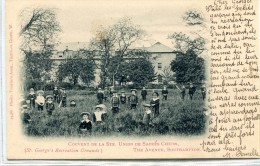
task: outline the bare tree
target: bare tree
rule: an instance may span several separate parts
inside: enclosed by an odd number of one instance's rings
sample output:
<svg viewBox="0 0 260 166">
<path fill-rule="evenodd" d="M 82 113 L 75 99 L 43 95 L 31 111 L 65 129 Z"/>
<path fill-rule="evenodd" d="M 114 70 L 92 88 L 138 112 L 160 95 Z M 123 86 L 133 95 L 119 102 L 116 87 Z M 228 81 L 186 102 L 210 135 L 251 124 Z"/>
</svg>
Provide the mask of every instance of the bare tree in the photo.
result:
<svg viewBox="0 0 260 166">
<path fill-rule="evenodd" d="M 206 41 L 204 37 L 202 37 L 202 36 L 204 32 L 203 32 L 205 29 L 204 23 L 205 21 L 201 13 L 197 10 L 189 10 L 185 12 L 183 18 L 184 24 L 185 24 L 192 30 L 188 33 L 179 32 L 175 32 L 169 35 L 168 38 L 173 40 L 172 41 L 173 45 L 175 45 L 176 51 L 183 52 L 181 53 L 186 53 L 191 50 L 195 52 L 196 54 L 200 54 L 207 49 L 205 47 Z"/>
<path fill-rule="evenodd" d="M 144 31 L 138 26 L 133 24 L 131 19 L 126 17 L 121 19 L 113 25 L 106 28 L 101 28 L 97 31 L 95 36 L 92 40 L 91 44 L 92 48 L 96 49 L 101 50 L 100 56 L 101 60 L 100 68 L 101 72 L 101 83 L 104 87 L 105 80 L 112 74 L 108 72 L 108 66 L 111 65 L 110 62 L 112 56 L 117 56 L 119 60 L 120 59 L 122 59 L 116 65 L 115 71 L 112 75 L 113 85 L 114 85 L 115 76 L 118 74 L 121 63 L 123 58 L 127 57 L 132 56 L 134 51 L 130 47 L 137 41 L 142 39 L 145 35 Z"/>
<path fill-rule="evenodd" d="M 48 78 L 48 72 L 51 68 L 52 64 L 50 57 L 52 55 L 52 51 L 55 45 L 57 44 L 58 34 L 61 30 L 59 23 L 57 20 L 56 15 L 54 9 L 34 8 L 36 9 L 29 8 L 25 8 L 27 9 L 22 10 L 20 15 L 21 23 L 20 37 L 22 38 L 21 50 L 25 56 L 24 59 L 25 71 L 27 80 L 31 81 L 40 80 L 42 81 L 42 78 Z"/>
<path fill-rule="evenodd" d="M 202 37 L 198 35 L 194 38 L 192 38 L 185 34 L 181 32 L 178 33 L 176 32 L 168 36 L 169 39 L 173 39 L 173 42 L 171 42 L 175 45 L 176 51 L 181 51 L 179 52 L 185 53 L 190 50 L 192 50 L 198 54 L 202 53 L 205 49 L 205 39 Z"/>
<path fill-rule="evenodd" d="M 57 36 L 59 31 L 60 33 L 61 29 L 59 23 L 57 20 L 55 11 L 52 9 L 37 8 L 35 9 L 27 8 L 22 11 L 20 15 L 21 21 L 21 29 L 19 34 L 23 39 L 22 51 L 23 50 L 38 50 L 43 51 L 47 50 L 52 49 L 55 44 L 56 42 L 57 44 Z"/>
</svg>

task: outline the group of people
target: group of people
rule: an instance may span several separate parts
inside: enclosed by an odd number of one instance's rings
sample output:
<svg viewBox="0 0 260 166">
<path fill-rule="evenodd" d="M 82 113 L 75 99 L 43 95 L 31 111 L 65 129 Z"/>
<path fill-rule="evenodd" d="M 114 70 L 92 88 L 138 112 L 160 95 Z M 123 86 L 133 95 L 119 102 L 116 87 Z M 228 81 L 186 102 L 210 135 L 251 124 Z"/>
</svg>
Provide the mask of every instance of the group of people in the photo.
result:
<svg viewBox="0 0 260 166">
<path fill-rule="evenodd" d="M 131 94 L 129 95 L 122 91 L 120 95 L 112 88 L 108 89 L 106 86 L 103 91 L 100 87 L 97 92 L 97 104 L 94 112 L 92 116 L 89 112 L 81 112 L 82 120 L 79 126 L 79 132 L 82 134 L 87 133 L 91 133 L 92 129 L 92 125 L 93 121 L 99 128 L 102 128 L 102 131 L 107 131 L 107 117 L 108 119 L 107 108 L 104 103 L 111 104 L 111 112 L 115 117 L 120 111 L 120 106 L 122 105 L 129 106 L 129 110 L 136 110 L 139 101 L 136 89 L 131 89 Z M 59 107 L 67 107 L 67 93 L 65 92 L 65 88 L 59 88 L 55 87 L 52 95 L 48 95 L 44 96 L 44 90 L 39 90 L 35 93 L 33 88 L 30 89 L 28 97 L 25 103 L 23 103 L 23 109 L 27 109 L 29 103 L 29 108 L 33 109 L 37 107 L 38 111 L 44 111 L 44 106 L 49 116 L 51 115 L 55 108 L 55 103 L 57 103 Z M 144 126 L 149 126 L 151 119 L 159 116 L 160 104 L 159 93 L 153 90 L 152 97 L 149 103 L 147 101 L 147 96 L 148 94 L 145 86 L 141 91 L 142 104 L 144 109 L 142 122 Z M 189 85 L 188 92 L 191 101 L 196 90 L 192 83 Z M 169 93 L 166 86 L 161 90 L 162 100 L 167 100 Z M 186 93 L 186 88 L 184 85 L 180 88 L 177 86 L 181 93 L 181 97 L 184 101 Z M 30 121 L 30 116 L 26 111 L 23 117 L 23 122 L 28 125 Z M 205 85 L 202 85 L 201 88 L 202 99 L 204 100 L 206 96 L 206 90 Z M 70 100 L 70 107 L 76 107 L 75 100 Z"/>
<path fill-rule="evenodd" d="M 37 103 L 37 107 L 38 111 L 43 111 L 45 105 L 47 111 L 48 109 L 49 111 L 49 107 L 48 105 L 55 102 L 59 104 L 59 107 L 67 107 L 67 94 L 64 87 L 59 89 L 56 87 L 54 87 L 53 94 L 51 94 L 44 96 L 44 92 L 43 90 L 39 90 L 35 93 L 34 89 L 32 88 L 30 89 L 29 94 L 26 100 L 29 101 L 29 107 L 31 108 L 35 108 Z"/>
</svg>

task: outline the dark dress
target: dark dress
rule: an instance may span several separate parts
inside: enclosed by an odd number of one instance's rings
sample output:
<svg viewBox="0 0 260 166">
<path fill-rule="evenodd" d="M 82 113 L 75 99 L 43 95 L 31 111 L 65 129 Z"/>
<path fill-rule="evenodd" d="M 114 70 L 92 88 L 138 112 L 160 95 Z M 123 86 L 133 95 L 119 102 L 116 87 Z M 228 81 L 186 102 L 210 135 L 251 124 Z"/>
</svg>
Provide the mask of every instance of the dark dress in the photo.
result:
<svg viewBox="0 0 260 166">
<path fill-rule="evenodd" d="M 163 88 L 162 92 L 163 98 L 165 100 L 167 100 L 168 90 L 164 90 Z"/>
<path fill-rule="evenodd" d="M 32 93 L 34 94 L 29 94 L 28 96 L 28 100 L 30 100 L 30 108 L 35 108 L 35 104 L 36 94 Z"/>
<path fill-rule="evenodd" d="M 23 124 L 28 125 L 30 122 L 31 118 L 29 114 L 30 113 L 23 113 Z"/>
<path fill-rule="evenodd" d="M 181 93 L 182 99 L 183 101 L 185 99 L 186 89 L 185 87 L 181 89 Z"/>
<path fill-rule="evenodd" d="M 190 87 L 189 90 L 190 100 L 194 99 L 193 98 L 193 96 L 196 90 L 197 89 L 193 86 L 194 87 Z"/>
<path fill-rule="evenodd" d="M 59 101 L 59 90 L 57 89 L 58 90 L 53 90 L 54 101 L 58 103 Z"/>
<path fill-rule="evenodd" d="M 112 113 L 115 114 L 119 112 L 119 105 L 120 101 L 119 97 L 112 97 L 111 101 L 112 105 Z"/>
<path fill-rule="evenodd" d="M 52 113 L 55 108 L 54 103 L 51 103 L 47 102 L 46 104 L 46 108 L 48 115 L 52 115 Z"/>
<path fill-rule="evenodd" d="M 108 90 L 105 90 L 104 93 L 104 100 L 107 101 L 107 99 L 110 95 Z"/>
<path fill-rule="evenodd" d="M 87 121 L 83 121 L 80 123 L 79 130 L 80 134 L 84 134 L 91 133 L 92 127 L 92 122 L 91 121 L 85 122 Z M 87 131 L 84 131 L 85 130 Z"/>
<path fill-rule="evenodd" d="M 121 104 L 125 104 L 126 102 L 126 96 L 122 96 L 121 94 L 120 98 Z"/>
<path fill-rule="evenodd" d="M 146 90 L 142 90 L 141 93 L 142 99 L 145 100 L 146 100 L 147 92 Z"/>
<path fill-rule="evenodd" d="M 62 107 L 66 107 L 67 105 L 67 93 L 66 92 L 62 92 L 61 94 L 62 106 Z"/>
<path fill-rule="evenodd" d="M 138 97 L 137 96 L 132 94 L 133 95 L 129 96 L 130 108 L 131 109 L 135 109 L 138 103 Z"/>
<path fill-rule="evenodd" d="M 98 92 L 97 95 L 98 103 L 101 104 L 103 103 L 104 94 L 102 92 Z"/>
<path fill-rule="evenodd" d="M 151 100 L 150 104 L 154 106 L 152 106 L 152 111 L 154 115 L 154 117 L 158 117 L 159 115 L 159 108 L 160 102 L 158 97 L 156 100 Z"/>
</svg>

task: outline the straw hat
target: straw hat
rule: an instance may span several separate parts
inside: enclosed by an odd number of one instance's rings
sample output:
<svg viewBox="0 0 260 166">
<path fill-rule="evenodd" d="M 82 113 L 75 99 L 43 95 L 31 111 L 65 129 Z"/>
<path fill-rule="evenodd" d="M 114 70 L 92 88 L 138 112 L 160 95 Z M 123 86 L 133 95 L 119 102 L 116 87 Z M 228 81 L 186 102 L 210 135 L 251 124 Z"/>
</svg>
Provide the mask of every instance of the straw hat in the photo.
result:
<svg viewBox="0 0 260 166">
<path fill-rule="evenodd" d="M 47 94 L 46 99 L 50 98 L 53 99 L 53 96 L 52 95 L 48 95 Z"/>
<path fill-rule="evenodd" d="M 146 103 L 144 103 L 143 106 L 146 107 L 151 107 L 151 105 Z"/>
<path fill-rule="evenodd" d="M 88 112 L 83 112 L 82 111 L 81 116 L 87 115 L 90 116 L 90 113 Z"/>
<path fill-rule="evenodd" d="M 43 96 L 44 92 L 43 90 L 41 90 L 37 91 L 38 96 L 40 94 L 42 94 Z"/>
</svg>

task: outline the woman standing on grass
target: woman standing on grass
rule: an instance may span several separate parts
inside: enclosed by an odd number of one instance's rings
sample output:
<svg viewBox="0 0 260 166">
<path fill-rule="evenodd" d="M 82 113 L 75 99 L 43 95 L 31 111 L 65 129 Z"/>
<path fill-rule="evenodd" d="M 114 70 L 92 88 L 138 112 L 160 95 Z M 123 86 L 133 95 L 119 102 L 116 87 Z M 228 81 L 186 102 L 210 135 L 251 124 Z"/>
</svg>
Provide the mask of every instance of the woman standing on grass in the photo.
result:
<svg viewBox="0 0 260 166">
<path fill-rule="evenodd" d="M 159 104 L 160 106 L 159 96 L 158 92 L 154 92 L 152 96 L 152 100 L 151 100 L 150 104 L 152 107 L 152 111 L 154 115 L 154 119 L 155 118 L 159 116 Z"/>
</svg>

